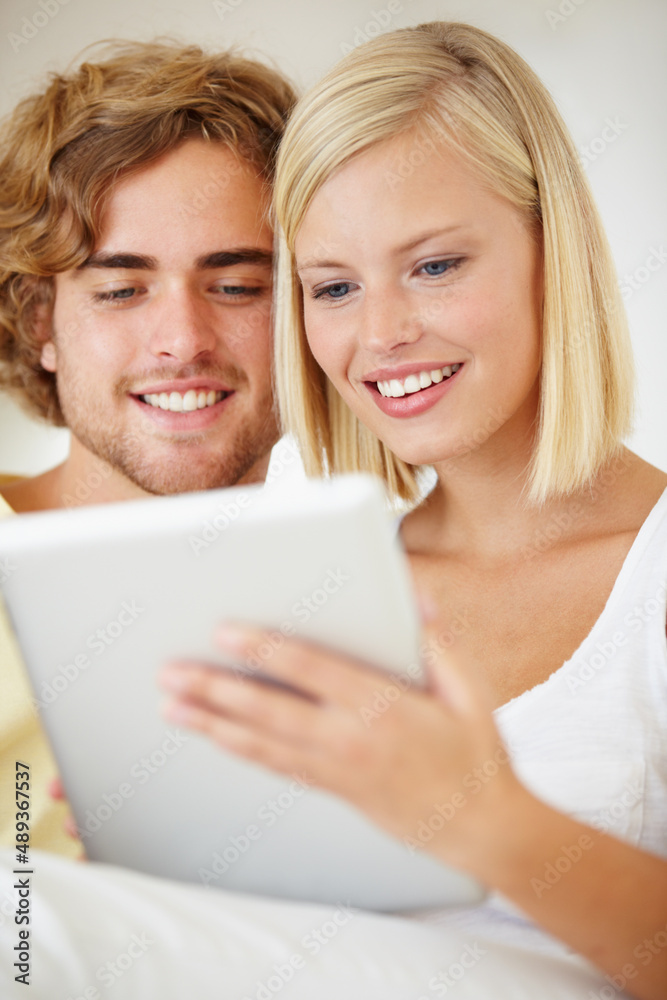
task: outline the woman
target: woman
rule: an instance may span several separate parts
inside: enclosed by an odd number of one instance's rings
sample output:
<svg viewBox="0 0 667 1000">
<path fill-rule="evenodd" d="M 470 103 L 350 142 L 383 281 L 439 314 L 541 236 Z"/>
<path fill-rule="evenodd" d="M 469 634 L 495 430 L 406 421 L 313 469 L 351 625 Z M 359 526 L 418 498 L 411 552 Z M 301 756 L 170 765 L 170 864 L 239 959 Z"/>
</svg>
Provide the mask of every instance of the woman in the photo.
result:
<svg viewBox="0 0 667 1000">
<path fill-rule="evenodd" d="M 360 720 L 359 706 L 370 703 L 376 683 L 372 672 L 327 651 L 292 640 L 273 656 L 266 669 L 312 695 L 308 701 L 262 685 L 238 684 L 201 665 L 173 664 L 164 681 L 176 695 L 169 717 L 208 734 L 222 745 L 277 770 L 305 769 L 322 786 L 348 799 L 392 833 L 414 843 L 438 802 L 455 801 L 469 774 L 480 772 L 479 788 L 423 849 L 478 876 L 494 893 L 485 908 L 439 919 L 564 959 L 570 949 L 603 972 L 601 997 L 625 989 L 646 1000 L 664 996 L 667 979 L 667 824 L 665 595 L 667 591 L 667 476 L 621 446 L 631 418 L 632 364 L 613 264 L 577 155 L 550 97 L 525 63 L 501 42 L 465 24 L 432 24 L 392 33 L 354 51 L 299 104 L 281 149 L 276 200 L 280 239 L 277 378 L 283 420 L 299 441 L 309 473 L 369 470 L 382 475 L 394 500 L 419 500 L 421 467 L 435 468 L 436 486 L 403 520 L 400 532 L 425 603 L 432 650 L 428 692 L 409 691 L 372 726 Z M 242 659 L 263 641 L 260 632 L 231 625 L 220 631 L 220 647 Z M 437 636 L 462 613 L 469 625 L 450 654 Z M 509 748 L 512 764 L 483 769 L 502 758 L 502 743 Z"/>
<path fill-rule="evenodd" d="M 368 469 L 381 472 L 393 497 L 418 500 L 421 465 L 432 465 L 438 477 L 431 494 L 402 521 L 401 531 L 428 618 L 428 691 L 409 691 L 368 726 L 358 709 L 373 702 L 378 676 L 327 651 L 290 641 L 265 666 L 313 695 L 309 701 L 250 682 L 231 683 L 202 664 L 173 664 L 165 674 L 172 718 L 280 771 L 305 770 L 398 836 L 476 874 L 495 892 L 487 905 L 465 913 L 433 915 L 432 922 L 358 913 L 316 956 L 303 954 L 303 940 L 330 917 L 325 908 L 221 893 L 41 855 L 33 900 L 35 964 L 51 981 L 34 996 L 97 995 L 114 975 L 124 996 L 265 998 L 279 993 L 293 1000 L 414 1000 L 451 994 L 476 1000 L 591 1000 L 633 995 L 650 1000 L 664 996 L 665 964 L 665 765 L 665 476 L 619 446 L 629 420 L 631 367 L 610 258 L 572 147 L 544 89 L 516 55 L 483 32 L 461 25 L 429 25 L 385 36 L 354 52 L 300 104 L 281 153 L 277 206 L 282 233 L 277 372 L 284 420 L 299 439 L 310 472 Z M 226 626 L 220 644 L 242 659 L 262 641 L 258 632 Z M 426 842 L 419 834 L 441 803 L 452 803 L 452 818 Z M 0 963 L 17 939 L 0 920 Z M 468 624 L 449 651 L 451 619 Z"/>
</svg>

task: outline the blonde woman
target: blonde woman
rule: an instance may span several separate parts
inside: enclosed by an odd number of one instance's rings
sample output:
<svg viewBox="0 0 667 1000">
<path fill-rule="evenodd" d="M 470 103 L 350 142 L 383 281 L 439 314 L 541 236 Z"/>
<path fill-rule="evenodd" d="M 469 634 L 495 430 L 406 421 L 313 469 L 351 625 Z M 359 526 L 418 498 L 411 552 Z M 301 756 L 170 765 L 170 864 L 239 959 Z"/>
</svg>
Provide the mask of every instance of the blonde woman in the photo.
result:
<svg viewBox="0 0 667 1000">
<path fill-rule="evenodd" d="M 265 662 L 265 669 L 309 692 L 310 700 L 225 678 L 202 664 L 174 664 L 165 675 L 173 718 L 274 769 L 306 772 L 322 786 L 346 798 L 409 845 L 472 871 L 492 892 L 483 907 L 416 918 L 358 913 L 344 920 L 336 908 L 214 892 L 92 863 L 83 865 L 35 851 L 32 908 L 33 998 L 100 995 L 96 984 L 115 985 L 129 998 L 263 1000 L 278 995 L 295 1000 L 421 1000 L 452 995 L 469 1000 L 656 1000 L 665 996 L 667 945 L 666 701 L 667 477 L 621 447 L 630 416 L 631 366 L 611 261 L 571 143 L 540 83 L 516 55 L 485 33 L 460 25 L 430 25 L 385 36 L 354 52 L 299 104 L 282 151 L 276 198 L 281 236 L 277 375 L 285 423 L 298 437 L 310 472 L 371 469 L 383 475 L 392 496 L 417 503 L 400 528 L 429 620 L 423 646 L 428 690 L 409 690 L 385 712 L 373 714 L 379 675 L 321 649 L 290 641 Z M 24 995 L 16 980 L 13 853 L 0 857 L 0 988 L 4 998 Z M 219 641 L 240 658 L 256 651 L 261 634 L 228 626 Z M 438 479 L 426 500 L 419 504 L 422 466 L 432 466 Z M 326 945 L 306 948 L 319 932 Z"/>
<path fill-rule="evenodd" d="M 430 619 L 424 646 L 429 690 L 410 692 L 368 724 L 378 676 L 327 651 L 290 641 L 266 663 L 266 670 L 306 691 L 311 701 L 249 683 L 241 685 L 201 666 L 173 665 L 165 681 L 178 696 L 170 714 L 236 752 L 281 771 L 305 770 L 323 787 L 343 796 L 395 835 L 475 874 L 492 890 L 488 903 L 472 912 L 431 918 L 536 954 L 546 952 L 541 996 L 556 995 L 665 997 L 667 986 L 667 655 L 665 632 L 667 577 L 667 476 L 622 447 L 632 410 L 632 363 L 613 263 L 575 149 L 548 94 L 527 65 L 501 41 L 467 25 L 436 23 L 391 33 L 353 52 L 299 103 L 281 148 L 276 199 L 280 236 L 277 378 L 283 421 L 299 442 L 310 474 L 368 469 L 382 476 L 395 500 L 418 501 L 423 467 L 435 469 L 435 487 L 403 520 L 400 532 Z M 257 651 L 263 635 L 253 629 L 228 626 L 220 634 L 220 646 L 242 658 Z M 570 994 L 558 977 L 574 954 L 582 957 L 580 987 Z M 495 996 L 522 996 L 519 974 L 509 982 L 500 966 Z M 451 804 L 446 825 L 428 823 L 441 803 Z M 583 974 L 588 962 L 601 971 L 593 990 Z"/>
</svg>

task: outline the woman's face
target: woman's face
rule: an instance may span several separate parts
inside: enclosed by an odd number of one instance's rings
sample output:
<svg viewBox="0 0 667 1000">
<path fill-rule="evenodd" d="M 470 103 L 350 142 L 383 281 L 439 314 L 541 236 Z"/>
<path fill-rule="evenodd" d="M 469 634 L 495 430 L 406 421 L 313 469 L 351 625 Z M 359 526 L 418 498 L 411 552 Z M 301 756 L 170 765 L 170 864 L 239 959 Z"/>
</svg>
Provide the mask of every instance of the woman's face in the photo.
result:
<svg viewBox="0 0 667 1000">
<path fill-rule="evenodd" d="M 463 159 L 438 146 L 426 154 L 413 136 L 405 135 L 371 148 L 346 164 L 318 191 L 306 215 L 295 244 L 297 266 L 303 289 L 306 332 L 312 353 L 354 413 L 401 458 L 413 464 L 434 463 L 481 448 L 516 451 L 518 442 L 530 442 L 538 406 L 542 296 L 541 252 L 519 212 L 510 203 L 484 186 Z"/>
</svg>

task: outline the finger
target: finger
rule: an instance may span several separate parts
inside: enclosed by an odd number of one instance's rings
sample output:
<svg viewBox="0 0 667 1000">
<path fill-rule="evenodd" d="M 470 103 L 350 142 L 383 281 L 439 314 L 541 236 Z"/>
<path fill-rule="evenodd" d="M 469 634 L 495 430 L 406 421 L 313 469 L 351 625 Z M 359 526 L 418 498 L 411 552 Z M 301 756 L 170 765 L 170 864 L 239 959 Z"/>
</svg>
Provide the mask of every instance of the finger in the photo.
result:
<svg viewBox="0 0 667 1000">
<path fill-rule="evenodd" d="M 215 638 L 219 646 L 229 654 L 240 658 L 242 662 L 261 663 L 261 670 L 304 691 L 312 697 L 341 705 L 356 711 L 375 691 L 378 685 L 378 677 L 384 677 L 383 673 L 363 663 L 305 640 L 294 638 L 286 638 L 277 646 L 271 644 L 267 633 L 242 625 L 226 624 L 217 630 Z"/>
<path fill-rule="evenodd" d="M 54 777 L 49 783 L 47 787 L 48 793 L 51 798 L 57 801 L 66 799 L 61 779 L 58 777 Z"/>
<path fill-rule="evenodd" d="M 227 671 L 190 662 L 176 662 L 167 665 L 160 676 L 161 684 L 175 696 L 185 712 L 188 705 L 213 715 L 219 714 L 229 721 L 234 721 L 301 745 L 312 742 L 319 734 L 321 709 L 316 703 L 306 699 L 298 692 L 286 690 L 256 680 L 236 677 Z M 172 722 L 176 707 L 172 704 Z"/>
<path fill-rule="evenodd" d="M 72 814 L 68 814 L 64 822 L 64 828 L 66 833 L 73 838 L 79 840 L 79 833 L 77 825 L 74 818 Z"/>
<path fill-rule="evenodd" d="M 315 772 L 320 769 L 316 754 L 307 754 L 300 748 L 295 750 L 291 745 L 262 731 L 258 731 L 243 723 L 211 712 L 197 705 L 171 701 L 164 706 L 163 713 L 169 720 L 179 722 L 199 732 L 230 752 L 279 772 L 296 776 L 304 783 L 310 785 L 315 784 L 317 780 Z"/>
</svg>

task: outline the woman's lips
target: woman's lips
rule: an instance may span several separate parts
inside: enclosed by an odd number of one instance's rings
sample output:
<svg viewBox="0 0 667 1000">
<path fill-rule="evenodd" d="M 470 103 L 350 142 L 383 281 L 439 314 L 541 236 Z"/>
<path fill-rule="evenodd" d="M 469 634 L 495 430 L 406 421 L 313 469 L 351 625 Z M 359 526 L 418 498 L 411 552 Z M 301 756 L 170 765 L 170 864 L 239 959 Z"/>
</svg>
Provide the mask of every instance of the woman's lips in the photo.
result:
<svg viewBox="0 0 667 1000">
<path fill-rule="evenodd" d="M 416 416 L 427 411 L 433 406 L 449 391 L 453 384 L 458 381 L 465 366 L 461 364 L 456 372 L 438 382 L 412 393 L 397 397 L 388 397 L 381 395 L 376 382 L 364 382 L 374 402 L 383 413 L 393 417 L 405 418 Z"/>
</svg>

